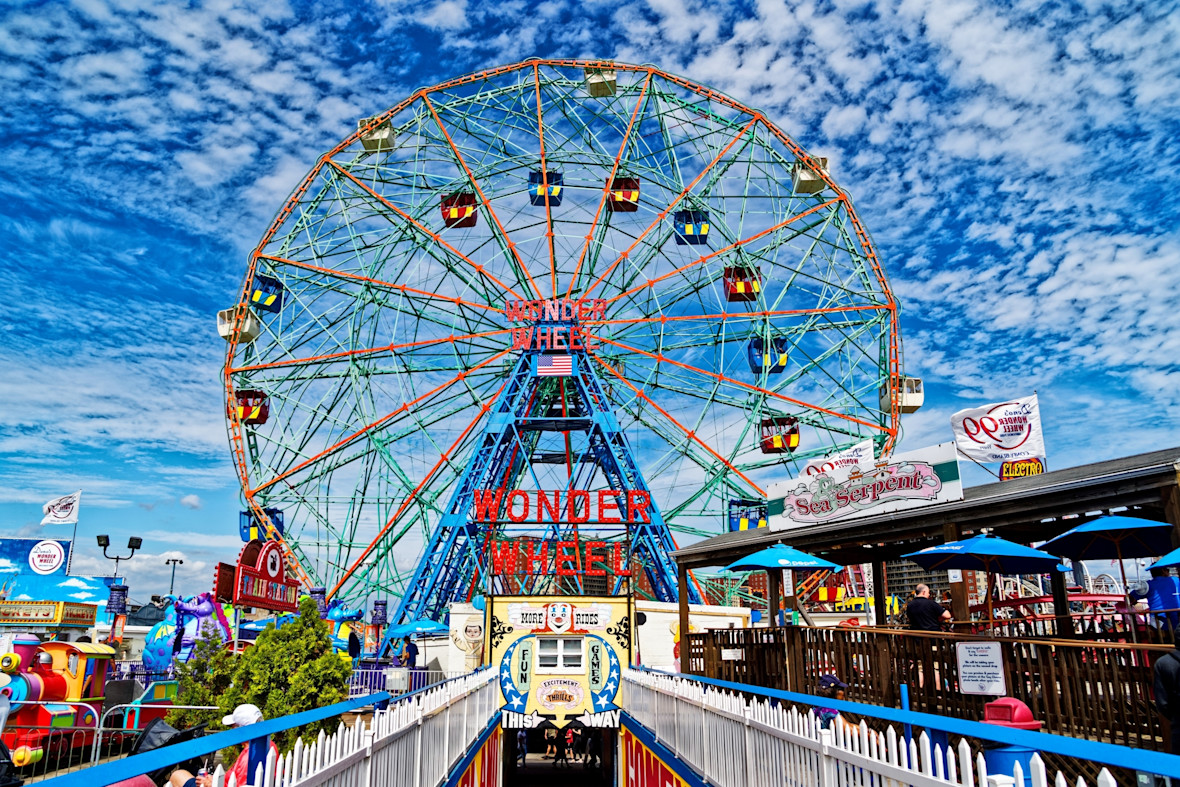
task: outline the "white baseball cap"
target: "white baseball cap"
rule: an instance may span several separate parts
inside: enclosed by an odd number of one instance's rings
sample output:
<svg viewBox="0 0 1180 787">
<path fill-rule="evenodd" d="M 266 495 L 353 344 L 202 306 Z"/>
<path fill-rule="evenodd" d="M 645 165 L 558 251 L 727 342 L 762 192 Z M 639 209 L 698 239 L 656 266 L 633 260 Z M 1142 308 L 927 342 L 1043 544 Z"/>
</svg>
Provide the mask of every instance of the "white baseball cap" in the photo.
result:
<svg viewBox="0 0 1180 787">
<path fill-rule="evenodd" d="M 223 725 L 239 727 L 259 722 L 263 720 L 262 714 L 259 708 L 252 704 L 243 704 L 236 707 L 231 715 L 228 715 L 223 718 Z"/>
</svg>

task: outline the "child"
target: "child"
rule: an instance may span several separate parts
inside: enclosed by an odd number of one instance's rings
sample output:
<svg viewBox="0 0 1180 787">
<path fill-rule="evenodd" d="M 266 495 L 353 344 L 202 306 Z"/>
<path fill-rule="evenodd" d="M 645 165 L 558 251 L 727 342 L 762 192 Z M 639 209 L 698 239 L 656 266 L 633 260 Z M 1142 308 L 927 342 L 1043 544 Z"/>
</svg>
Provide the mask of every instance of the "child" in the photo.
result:
<svg viewBox="0 0 1180 787">
<path fill-rule="evenodd" d="M 822 697 L 838 700 L 844 700 L 847 684 L 843 682 L 834 674 L 827 674 L 820 677 L 818 694 Z M 811 710 L 817 717 L 822 729 L 829 729 L 834 719 L 838 718 L 840 714 L 836 709 L 815 707 Z"/>
</svg>

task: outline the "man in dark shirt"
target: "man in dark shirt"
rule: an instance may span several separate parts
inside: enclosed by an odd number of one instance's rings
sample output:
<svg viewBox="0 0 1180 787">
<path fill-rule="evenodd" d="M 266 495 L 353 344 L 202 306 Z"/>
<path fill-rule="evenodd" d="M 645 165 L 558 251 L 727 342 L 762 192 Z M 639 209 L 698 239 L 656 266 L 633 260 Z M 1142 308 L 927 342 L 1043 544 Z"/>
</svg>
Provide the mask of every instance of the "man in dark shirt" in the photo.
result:
<svg viewBox="0 0 1180 787">
<path fill-rule="evenodd" d="M 925 584 L 919 584 L 915 589 L 915 597 L 906 605 L 906 614 L 911 630 L 932 631 L 940 631 L 942 622 L 951 620 L 952 614 L 930 598 L 930 587 Z"/>
<path fill-rule="evenodd" d="M 416 668 L 419 649 L 413 642 L 409 636 L 406 636 L 404 640 L 404 647 L 405 657 L 403 665 L 412 669 Z"/>
</svg>

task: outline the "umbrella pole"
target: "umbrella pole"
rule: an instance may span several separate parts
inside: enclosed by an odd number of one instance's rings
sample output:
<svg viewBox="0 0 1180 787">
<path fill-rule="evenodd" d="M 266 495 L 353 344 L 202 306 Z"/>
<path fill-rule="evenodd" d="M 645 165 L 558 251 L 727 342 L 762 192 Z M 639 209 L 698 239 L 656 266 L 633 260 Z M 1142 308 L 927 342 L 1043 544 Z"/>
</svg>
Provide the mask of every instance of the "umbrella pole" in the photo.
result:
<svg viewBox="0 0 1180 787">
<path fill-rule="evenodd" d="M 1137 631 L 1136 618 L 1133 611 L 1130 599 L 1126 576 L 1125 567 L 1121 553 L 1121 539 L 1116 539 L 1116 553 L 1118 557 L 1121 577 L 1124 590 L 1124 598 L 1126 606 L 1126 613 L 1128 622 L 1130 629 L 1132 642 L 1137 644 Z"/>
<path fill-rule="evenodd" d="M 995 574 L 989 570 L 988 575 L 987 600 L 989 635 L 995 636 L 994 629 L 993 602 L 993 593 L 995 582 Z"/>
</svg>

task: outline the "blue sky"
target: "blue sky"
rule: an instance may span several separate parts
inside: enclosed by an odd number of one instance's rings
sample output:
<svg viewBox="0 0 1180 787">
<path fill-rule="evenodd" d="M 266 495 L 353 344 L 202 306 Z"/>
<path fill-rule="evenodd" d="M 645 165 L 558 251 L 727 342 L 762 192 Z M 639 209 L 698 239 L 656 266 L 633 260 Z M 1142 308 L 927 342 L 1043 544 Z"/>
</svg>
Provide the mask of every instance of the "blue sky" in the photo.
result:
<svg viewBox="0 0 1180 787">
<path fill-rule="evenodd" d="M 880 251 L 902 307 L 906 368 L 928 382 L 927 407 L 904 422 L 906 449 L 949 439 L 948 415 L 959 408 L 1040 391 L 1051 469 L 1178 444 L 1180 333 L 1174 298 L 1180 293 L 1179 189 L 1180 17 L 1175 3 L 991 3 L 962 0 L 793 3 L 424 3 L 208 4 L 84 1 L 8 5 L 0 15 L 0 75 L 6 99 L 0 122 L 0 285 L 5 313 L 0 338 L 0 532 L 37 536 L 41 502 L 79 488 L 85 490 L 75 571 L 104 569 L 93 535 L 143 536 L 144 552 L 128 565 L 134 596 L 167 590 L 166 557 L 184 557 L 177 584 L 194 593 L 211 585 L 214 562 L 236 556 L 238 495 L 225 435 L 218 376 L 224 353 L 212 316 L 235 297 L 251 249 L 293 186 L 321 153 L 354 130 L 356 118 L 384 110 L 415 89 L 476 69 L 535 56 L 606 57 L 658 66 L 722 90 L 761 110 L 813 154 L 831 157 L 833 178 L 851 194 Z"/>
</svg>

